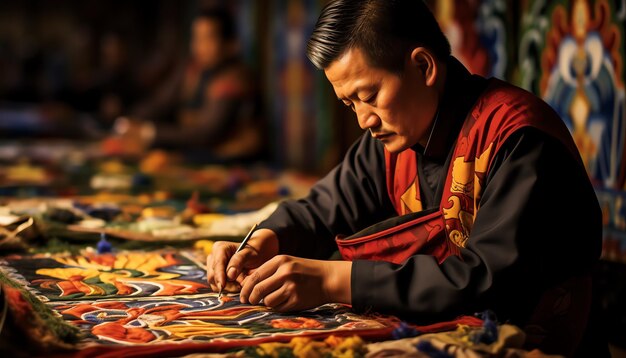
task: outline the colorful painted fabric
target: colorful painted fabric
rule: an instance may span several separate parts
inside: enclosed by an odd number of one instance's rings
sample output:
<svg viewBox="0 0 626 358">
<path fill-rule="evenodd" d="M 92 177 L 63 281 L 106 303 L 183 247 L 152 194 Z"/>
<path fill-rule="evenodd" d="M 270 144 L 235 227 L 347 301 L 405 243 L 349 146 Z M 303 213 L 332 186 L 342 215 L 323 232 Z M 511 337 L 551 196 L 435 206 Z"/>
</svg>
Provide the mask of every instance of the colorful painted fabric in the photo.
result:
<svg viewBox="0 0 626 358">
<path fill-rule="evenodd" d="M 196 263 L 184 255 L 173 251 L 147 252 L 130 252 L 97 254 L 96 252 L 88 252 L 83 255 L 66 256 L 62 255 L 48 257 L 44 255 L 34 256 L 20 256 L 16 255 L 0 259 L 0 269 L 9 277 L 23 285 L 43 301 L 91 300 L 107 298 L 142 297 L 162 297 L 185 296 L 212 292 L 206 282 L 204 270 Z"/>
<path fill-rule="evenodd" d="M 372 314 L 356 315 L 348 304 L 326 304 L 313 309 L 292 314 L 277 313 L 264 306 L 241 304 L 236 293 L 221 298 L 207 286 L 205 269 L 187 252 L 164 250 L 151 252 L 135 251 L 113 252 L 101 254 L 91 251 L 78 255 L 53 255 L 11 256 L 0 259 L 0 273 L 12 283 L 21 285 L 34 302 L 43 302 L 42 306 L 79 330 L 81 339 L 72 355 L 89 357 L 98 356 L 112 356 L 179 355 L 197 352 L 225 352 L 232 349 L 268 343 L 286 343 L 296 337 L 311 340 L 322 340 L 332 336 L 336 337 L 357 336 L 364 340 L 377 341 L 391 338 L 393 331 L 403 323 L 397 317 Z M 414 327 L 416 331 L 423 332 L 453 329 L 460 323 L 478 326 L 482 321 L 472 316 L 455 321 L 427 327 Z M 317 345 L 311 344 L 307 349 L 312 349 Z"/>
</svg>

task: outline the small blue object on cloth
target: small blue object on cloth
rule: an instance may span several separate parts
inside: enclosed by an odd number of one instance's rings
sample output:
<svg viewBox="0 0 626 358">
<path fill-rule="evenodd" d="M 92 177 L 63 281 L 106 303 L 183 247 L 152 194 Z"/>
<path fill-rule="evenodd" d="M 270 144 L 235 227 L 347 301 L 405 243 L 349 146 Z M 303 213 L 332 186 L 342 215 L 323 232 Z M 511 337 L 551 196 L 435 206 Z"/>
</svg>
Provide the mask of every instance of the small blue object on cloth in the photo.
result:
<svg viewBox="0 0 626 358">
<path fill-rule="evenodd" d="M 413 327 L 410 326 L 404 322 L 401 322 L 399 326 L 395 328 L 392 332 L 392 337 L 397 340 L 398 339 L 413 337 L 419 335 L 420 333 L 418 330 Z"/>
<path fill-rule="evenodd" d="M 101 234 L 101 238 L 97 245 L 97 250 L 99 254 L 107 253 L 112 251 L 112 245 L 106 240 L 106 236 L 104 232 L 102 233 Z"/>
<path fill-rule="evenodd" d="M 498 339 L 498 327 L 496 315 L 493 311 L 489 310 L 485 310 L 485 311 L 475 315 L 484 320 L 482 329 L 472 335 L 471 339 L 473 343 L 477 344 L 480 343 L 490 344 L 496 342 Z"/>
</svg>

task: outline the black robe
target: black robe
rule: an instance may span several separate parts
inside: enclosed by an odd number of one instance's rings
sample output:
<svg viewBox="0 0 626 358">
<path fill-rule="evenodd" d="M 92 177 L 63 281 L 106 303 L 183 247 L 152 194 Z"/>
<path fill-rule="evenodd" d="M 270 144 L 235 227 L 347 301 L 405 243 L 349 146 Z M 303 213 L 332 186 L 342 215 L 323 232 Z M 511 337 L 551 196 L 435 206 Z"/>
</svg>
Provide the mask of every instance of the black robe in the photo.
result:
<svg viewBox="0 0 626 358">
<path fill-rule="evenodd" d="M 351 267 L 352 307 L 359 312 L 373 311 L 397 315 L 403 319 L 421 323 L 451 319 L 462 314 L 471 314 L 487 309 L 495 311 L 500 322 L 506 321 L 523 326 L 546 288 L 574 276 L 592 272 L 600 257 L 602 236 L 601 212 L 596 195 L 584 167 L 561 142 L 535 128 L 520 129 L 507 139 L 498 151 L 487 175 L 478 213 L 466 247 L 461 249 L 461 257 L 450 257 L 440 264 L 431 256 L 416 254 L 401 265 L 380 261 L 355 260 Z M 350 235 L 380 221 L 398 215 L 387 194 L 383 145 L 366 133 L 349 150 L 342 162 L 314 186 L 307 197 L 299 200 L 286 201 L 259 227 L 272 229 L 278 236 L 280 253 L 310 258 L 327 259 L 337 250 L 335 235 Z M 420 187 L 424 209 L 438 207 L 440 200 L 436 195 L 446 173 L 445 162 L 468 112 L 485 87 L 486 80 L 468 73 L 459 62 L 450 58 L 444 95 L 428 148 L 414 147 L 418 155 Z"/>
</svg>

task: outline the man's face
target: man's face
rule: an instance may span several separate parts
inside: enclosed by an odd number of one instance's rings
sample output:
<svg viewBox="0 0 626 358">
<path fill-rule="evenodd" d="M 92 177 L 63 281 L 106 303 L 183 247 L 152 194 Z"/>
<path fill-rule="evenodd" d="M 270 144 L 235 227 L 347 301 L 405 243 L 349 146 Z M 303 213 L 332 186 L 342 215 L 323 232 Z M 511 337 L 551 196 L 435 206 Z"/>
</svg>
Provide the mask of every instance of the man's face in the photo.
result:
<svg viewBox="0 0 626 358">
<path fill-rule="evenodd" d="M 370 130 L 372 136 L 381 141 L 390 152 L 400 152 L 418 143 L 425 146 L 427 142 L 431 125 L 437 109 L 438 96 L 436 91 L 432 85 L 427 85 L 426 77 L 421 68 L 408 60 L 402 74 L 396 73 L 369 65 L 365 56 L 359 48 L 349 50 L 325 69 L 325 74 L 332 85 L 338 98 L 346 105 L 352 108 L 356 115 L 360 127 L 365 130 Z"/>
<path fill-rule="evenodd" d="M 199 18 L 193 22 L 192 27 L 191 50 L 192 55 L 196 63 L 206 68 L 212 67 L 219 63 L 223 55 L 224 42 L 221 36 L 219 24 L 215 21 L 203 18 Z"/>
</svg>

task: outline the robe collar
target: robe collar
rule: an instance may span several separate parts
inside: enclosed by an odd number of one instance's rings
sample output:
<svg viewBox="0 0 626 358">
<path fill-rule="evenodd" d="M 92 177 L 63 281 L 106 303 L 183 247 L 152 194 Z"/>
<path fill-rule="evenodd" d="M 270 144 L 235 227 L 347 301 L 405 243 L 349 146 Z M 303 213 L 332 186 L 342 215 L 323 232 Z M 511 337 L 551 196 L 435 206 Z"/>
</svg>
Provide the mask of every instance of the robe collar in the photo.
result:
<svg viewBox="0 0 626 358">
<path fill-rule="evenodd" d="M 464 122 L 469 112 L 487 85 L 487 80 L 483 77 L 477 75 L 473 75 L 454 57 L 450 56 L 446 62 L 447 72 L 442 99 L 439 104 L 427 143 L 425 147 L 419 144 L 414 145 L 411 149 L 431 160 L 443 163 L 454 144 Z"/>
</svg>

